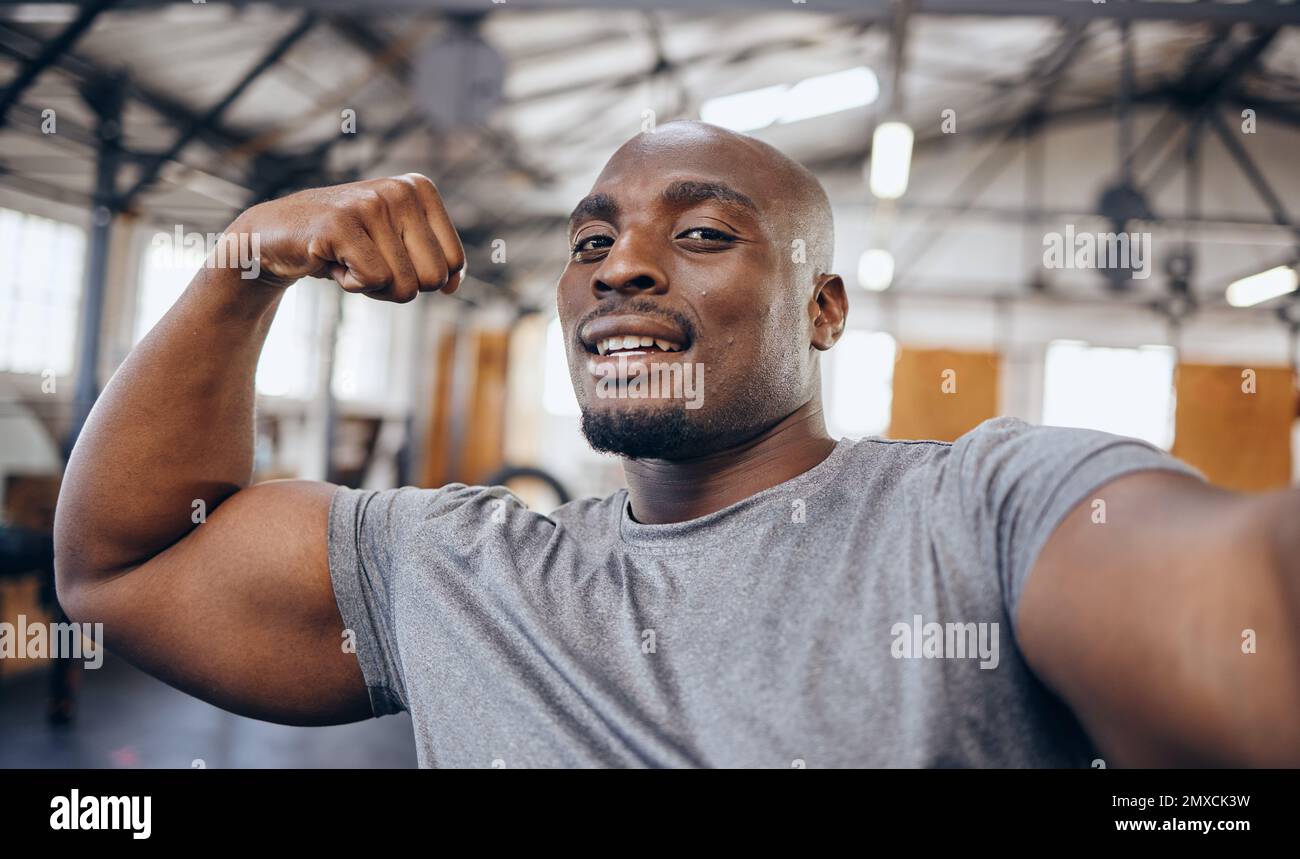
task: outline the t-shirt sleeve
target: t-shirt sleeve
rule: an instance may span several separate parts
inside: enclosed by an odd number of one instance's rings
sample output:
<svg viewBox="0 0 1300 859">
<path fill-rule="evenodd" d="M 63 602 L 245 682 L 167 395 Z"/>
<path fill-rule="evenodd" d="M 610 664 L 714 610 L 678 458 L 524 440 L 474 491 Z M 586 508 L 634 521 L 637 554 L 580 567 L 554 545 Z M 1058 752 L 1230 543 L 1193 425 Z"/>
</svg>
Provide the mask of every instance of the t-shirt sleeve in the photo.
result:
<svg viewBox="0 0 1300 859">
<path fill-rule="evenodd" d="M 350 631 L 375 717 L 406 710 L 407 700 L 400 656 L 396 644 L 394 621 L 393 554 L 409 524 L 419 518 L 419 510 L 428 505 L 431 491 L 411 488 L 377 491 L 340 487 L 333 495 L 329 516 L 328 553 L 331 581 L 346 631 Z"/>
<path fill-rule="evenodd" d="M 1123 475 L 1146 470 L 1174 471 L 1204 479 L 1197 470 L 1144 441 L 1093 430 L 1036 426 L 1014 418 L 997 418 L 985 422 L 956 441 L 952 450 L 953 478 L 966 523 L 976 529 L 975 540 L 986 568 L 996 569 L 1005 609 L 1014 626 L 1016 610 L 1030 572 L 1047 540 L 1069 512 L 1087 499 L 1095 490 Z"/>
</svg>

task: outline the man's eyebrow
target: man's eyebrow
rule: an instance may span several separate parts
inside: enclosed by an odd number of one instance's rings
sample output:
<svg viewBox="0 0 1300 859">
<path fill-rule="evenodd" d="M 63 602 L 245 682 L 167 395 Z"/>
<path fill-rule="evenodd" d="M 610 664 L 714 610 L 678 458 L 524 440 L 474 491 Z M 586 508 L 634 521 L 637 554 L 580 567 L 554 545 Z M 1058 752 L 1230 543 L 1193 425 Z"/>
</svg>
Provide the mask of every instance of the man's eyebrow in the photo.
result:
<svg viewBox="0 0 1300 859">
<path fill-rule="evenodd" d="M 593 193 L 583 198 L 577 205 L 569 217 L 570 230 L 579 220 L 587 218 L 612 221 L 616 219 L 619 212 L 619 207 L 612 197 L 603 193 Z"/>
<path fill-rule="evenodd" d="M 660 193 L 661 200 L 669 205 L 684 206 L 713 201 L 743 208 L 755 214 L 761 213 L 759 207 L 750 197 L 722 183 L 696 180 L 683 180 L 672 183 Z M 621 208 L 610 195 L 597 192 L 584 197 L 574 209 L 569 218 L 570 230 L 582 219 L 616 220 Z"/>
<path fill-rule="evenodd" d="M 671 184 L 661 194 L 661 199 L 667 203 L 677 205 L 688 205 L 711 201 L 721 202 L 746 209 L 755 214 L 759 214 L 760 210 L 756 203 L 748 196 L 722 183 L 691 180 L 683 180 Z"/>
</svg>

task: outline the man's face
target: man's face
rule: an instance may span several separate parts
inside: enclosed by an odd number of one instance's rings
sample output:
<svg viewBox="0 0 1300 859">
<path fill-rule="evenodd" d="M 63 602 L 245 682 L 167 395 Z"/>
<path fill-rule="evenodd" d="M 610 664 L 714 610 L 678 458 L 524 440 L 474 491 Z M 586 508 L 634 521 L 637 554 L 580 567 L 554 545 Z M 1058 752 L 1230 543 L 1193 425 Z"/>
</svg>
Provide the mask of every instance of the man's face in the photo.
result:
<svg viewBox="0 0 1300 859">
<path fill-rule="evenodd" d="M 774 204 L 760 154 L 742 144 L 693 129 L 669 131 L 670 126 L 632 140 L 615 154 L 575 212 L 570 225 L 570 258 L 558 284 L 558 310 L 568 346 L 570 373 L 583 414 L 583 430 L 595 448 L 638 458 L 686 459 L 724 449 L 751 438 L 803 404 L 815 372 L 809 346 L 811 274 L 791 261 L 791 236 Z M 630 382 L 639 374 L 646 382 L 656 375 L 661 384 L 644 386 L 636 397 Z M 691 387 L 669 384 L 672 364 Z"/>
</svg>

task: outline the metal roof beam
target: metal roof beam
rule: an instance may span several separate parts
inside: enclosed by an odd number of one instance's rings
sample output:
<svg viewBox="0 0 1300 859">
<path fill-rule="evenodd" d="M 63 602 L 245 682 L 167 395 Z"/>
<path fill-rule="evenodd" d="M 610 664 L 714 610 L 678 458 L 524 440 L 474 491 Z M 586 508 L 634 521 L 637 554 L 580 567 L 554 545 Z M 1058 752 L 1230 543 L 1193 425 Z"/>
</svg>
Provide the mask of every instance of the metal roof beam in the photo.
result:
<svg viewBox="0 0 1300 859">
<path fill-rule="evenodd" d="M 1092 0 L 915 0 L 915 14 L 947 16 L 1043 17 L 1089 20 L 1106 19 L 1159 20 L 1182 22 L 1252 23 L 1260 25 L 1283 26 L 1300 24 L 1300 6 L 1281 0 L 1246 0 L 1242 2 L 1169 2 L 1165 0 L 1130 0 L 1126 2 L 1097 3 Z M 597 5 L 603 10 L 625 10 L 700 11 L 698 0 L 577 0 L 509 0 L 508 9 L 536 11 L 590 8 Z M 431 11 L 477 15 L 497 9 L 481 0 L 371 0 L 365 4 L 368 14 L 422 13 Z M 816 11 L 852 13 L 886 23 L 893 16 L 893 4 L 888 0 L 816 0 Z M 712 0 L 710 10 L 747 12 L 791 11 L 791 0 Z M 276 0 L 277 7 L 308 9 L 319 12 L 355 13 L 356 0 Z M 164 5 L 189 5 L 193 0 L 122 0 L 124 8 L 154 8 Z M 25 0 L 29 3 L 45 4 L 62 3 L 66 0 Z M 247 0 L 210 0 L 244 5 Z"/>
<path fill-rule="evenodd" d="M 103 11 L 112 5 L 117 0 L 96 0 L 81 9 L 76 19 L 53 39 L 46 43 L 39 53 L 25 62 L 18 74 L 0 94 L 0 129 L 4 126 L 9 110 L 35 82 L 39 76 L 73 46 L 90 27 Z"/>
<path fill-rule="evenodd" d="M 196 119 L 196 115 L 186 106 L 135 81 L 127 81 L 127 95 L 152 110 L 168 122 L 180 128 L 186 127 Z M 20 61 L 25 61 L 39 52 L 43 44 L 35 36 L 10 24 L 0 24 L 0 51 Z M 66 52 L 54 61 L 53 67 L 81 85 L 112 76 L 112 72 L 74 53 Z M 201 138 L 218 148 L 238 146 L 248 141 L 245 136 L 222 126 L 215 124 L 201 132 Z"/>
<path fill-rule="evenodd" d="M 1217 110 L 1210 109 L 1204 113 L 1206 119 L 1253 188 L 1269 210 L 1276 224 L 1291 228 L 1300 241 L 1300 227 L 1293 222 L 1281 198 L 1272 187 L 1261 170 L 1235 134 L 1228 129 Z"/>
<path fill-rule="evenodd" d="M 317 17 L 312 13 L 306 13 L 300 17 L 296 25 L 276 42 L 268 52 L 229 90 L 227 94 L 201 116 L 194 119 L 177 137 L 166 152 L 154 159 L 134 185 L 120 199 L 120 205 L 125 208 L 145 189 L 157 179 L 167 161 L 176 160 L 182 150 L 206 129 L 213 127 L 221 118 L 226 111 L 260 76 L 274 65 L 316 25 Z"/>
</svg>

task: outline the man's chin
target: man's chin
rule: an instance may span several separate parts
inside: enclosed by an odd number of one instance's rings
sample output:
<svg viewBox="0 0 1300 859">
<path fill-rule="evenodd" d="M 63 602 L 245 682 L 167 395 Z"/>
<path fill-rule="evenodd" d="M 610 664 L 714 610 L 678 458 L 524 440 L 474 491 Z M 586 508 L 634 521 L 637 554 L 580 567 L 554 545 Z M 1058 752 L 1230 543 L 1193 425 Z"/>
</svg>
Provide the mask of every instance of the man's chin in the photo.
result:
<svg viewBox="0 0 1300 859">
<path fill-rule="evenodd" d="M 699 437 L 698 430 L 693 426 L 681 402 L 642 402 L 634 404 L 624 402 L 616 406 L 606 403 L 582 411 L 581 430 L 594 450 L 635 459 L 682 459 L 698 456 L 707 440 Z"/>
</svg>

